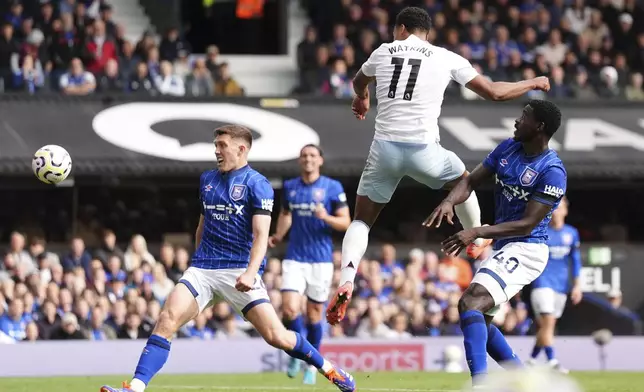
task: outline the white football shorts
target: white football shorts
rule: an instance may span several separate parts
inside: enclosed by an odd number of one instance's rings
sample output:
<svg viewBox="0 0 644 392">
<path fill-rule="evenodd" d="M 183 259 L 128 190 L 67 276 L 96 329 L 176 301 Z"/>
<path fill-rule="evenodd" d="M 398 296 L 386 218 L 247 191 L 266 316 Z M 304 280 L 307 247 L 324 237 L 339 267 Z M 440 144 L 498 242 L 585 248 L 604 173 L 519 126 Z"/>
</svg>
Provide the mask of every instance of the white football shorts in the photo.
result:
<svg viewBox="0 0 644 392">
<path fill-rule="evenodd" d="M 437 142 L 426 144 L 417 144 L 387 141 L 374 139 L 358 186 L 357 195 L 366 196 L 372 201 L 378 203 L 385 203 L 389 202 L 400 181 L 404 176 L 408 176 L 417 181 L 433 189 L 441 189 L 446 183 L 462 176 L 466 170 L 464 164 L 456 154 L 444 148 Z"/>
<path fill-rule="evenodd" d="M 231 305 L 237 312 L 243 316 L 253 307 L 262 303 L 271 303 L 263 281 L 259 274 L 256 276 L 255 285 L 249 292 L 240 292 L 235 287 L 237 279 L 246 269 L 205 269 L 189 267 L 184 273 L 179 282 L 185 284 L 190 290 L 198 304 L 200 313 L 209 306 L 222 300 Z"/>
<path fill-rule="evenodd" d="M 531 296 L 531 303 L 535 314 L 539 315 L 546 314 L 551 315 L 558 319 L 561 317 L 565 308 L 567 300 L 567 295 L 556 291 L 551 288 L 545 287 L 532 289 Z"/>
<path fill-rule="evenodd" d="M 495 307 L 486 314 L 495 315 L 500 305 L 507 302 L 542 273 L 546 266 L 549 256 L 549 251 L 546 244 L 518 242 L 512 242 L 493 252 L 491 256 L 482 262 L 472 281 L 485 287 L 495 301 Z"/>
<path fill-rule="evenodd" d="M 324 262 L 310 263 L 291 260 L 284 260 L 282 263 L 282 286 L 281 291 L 291 291 L 306 295 L 309 300 L 318 303 L 326 303 L 329 297 L 334 273 L 334 266 L 332 262 Z"/>
</svg>

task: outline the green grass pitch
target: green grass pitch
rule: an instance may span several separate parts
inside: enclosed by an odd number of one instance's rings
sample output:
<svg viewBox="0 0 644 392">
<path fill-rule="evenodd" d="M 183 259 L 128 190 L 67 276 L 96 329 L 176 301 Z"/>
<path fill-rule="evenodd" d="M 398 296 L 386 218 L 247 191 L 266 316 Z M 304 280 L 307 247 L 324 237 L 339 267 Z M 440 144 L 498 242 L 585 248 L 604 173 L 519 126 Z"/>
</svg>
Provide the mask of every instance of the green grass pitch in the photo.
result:
<svg viewBox="0 0 644 392">
<path fill-rule="evenodd" d="M 316 386 L 302 385 L 301 379 L 290 380 L 282 373 L 258 373 L 260 374 L 159 376 L 153 380 L 148 390 L 161 392 L 222 391 L 275 392 L 284 391 L 336 391 L 337 389 L 320 376 Z M 358 383 L 358 391 L 370 392 L 458 392 L 468 380 L 467 374 L 423 373 L 383 373 L 358 373 L 354 375 Z M 120 386 L 121 381 L 128 377 L 81 377 L 59 378 L 0 378 L 0 392 L 98 392 L 101 385 L 106 384 Z M 644 392 L 644 373 L 588 372 L 572 373 L 573 378 L 578 380 L 585 392 Z"/>
</svg>

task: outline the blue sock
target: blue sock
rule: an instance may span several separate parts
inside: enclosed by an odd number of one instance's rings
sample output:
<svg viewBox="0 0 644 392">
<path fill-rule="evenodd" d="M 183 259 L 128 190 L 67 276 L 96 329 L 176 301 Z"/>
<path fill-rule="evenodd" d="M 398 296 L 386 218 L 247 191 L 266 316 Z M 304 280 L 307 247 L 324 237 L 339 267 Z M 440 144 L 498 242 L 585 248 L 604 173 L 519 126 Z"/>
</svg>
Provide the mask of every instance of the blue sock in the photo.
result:
<svg viewBox="0 0 644 392">
<path fill-rule="evenodd" d="M 305 330 L 304 320 L 302 316 L 303 315 L 299 315 L 293 320 L 284 320 L 284 324 L 286 328 L 295 332 L 299 334 L 303 334 Z"/>
<path fill-rule="evenodd" d="M 532 351 L 531 358 L 536 359 L 543 348 L 542 346 L 535 345 Z"/>
<path fill-rule="evenodd" d="M 167 360 L 170 352 L 170 342 L 166 339 L 157 335 L 152 335 L 148 340 L 136 368 L 134 377 L 147 385 L 150 381 L 161 369 Z"/>
<path fill-rule="evenodd" d="M 460 314 L 460 323 L 464 338 L 464 345 L 468 366 L 473 377 L 477 375 L 487 373 L 487 351 L 486 349 L 488 337 L 488 329 L 483 315 L 480 311 L 470 310 Z"/>
<path fill-rule="evenodd" d="M 545 346 L 544 349 L 546 356 L 549 361 L 555 359 L 554 348 L 551 346 Z"/>
<path fill-rule="evenodd" d="M 315 349 L 319 351 L 323 334 L 323 326 L 321 322 L 317 322 L 319 323 L 307 324 L 307 339 Z"/>
<path fill-rule="evenodd" d="M 285 352 L 292 357 L 302 360 L 308 364 L 313 366 L 317 368 L 317 369 L 321 369 L 324 363 L 324 359 L 317 349 L 315 349 L 307 340 L 302 337 L 299 333 L 295 332 L 297 339 L 295 347 L 291 350 Z"/>
<path fill-rule="evenodd" d="M 505 368 L 513 368 L 522 367 L 523 365 L 521 361 L 514 352 L 503 335 L 495 325 L 490 325 L 488 332 L 487 351 L 494 360 Z"/>
</svg>

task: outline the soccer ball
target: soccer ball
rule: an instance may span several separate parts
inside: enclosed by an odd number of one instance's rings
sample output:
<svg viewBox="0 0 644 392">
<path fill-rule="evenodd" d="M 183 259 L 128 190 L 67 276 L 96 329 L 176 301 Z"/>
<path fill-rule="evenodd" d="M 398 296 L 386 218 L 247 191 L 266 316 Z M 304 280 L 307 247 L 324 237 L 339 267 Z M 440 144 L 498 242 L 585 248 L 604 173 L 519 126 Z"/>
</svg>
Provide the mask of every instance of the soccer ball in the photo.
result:
<svg viewBox="0 0 644 392">
<path fill-rule="evenodd" d="M 56 145 L 46 145 L 38 150 L 34 155 L 32 162 L 32 169 L 37 178 L 41 181 L 47 184 L 58 184 L 67 178 L 71 171 L 72 167 L 72 161 L 70 155 L 63 147 Z"/>
</svg>

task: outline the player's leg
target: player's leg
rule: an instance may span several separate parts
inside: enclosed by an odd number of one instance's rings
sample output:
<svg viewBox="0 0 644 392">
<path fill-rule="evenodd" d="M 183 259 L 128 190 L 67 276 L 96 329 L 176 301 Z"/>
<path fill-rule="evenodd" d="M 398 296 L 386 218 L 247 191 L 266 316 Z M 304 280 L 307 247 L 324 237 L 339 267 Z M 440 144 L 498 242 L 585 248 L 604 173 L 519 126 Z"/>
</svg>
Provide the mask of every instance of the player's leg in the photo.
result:
<svg viewBox="0 0 644 392">
<path fill-rule="evenodd" d="M 536 337 L 536 342 L 532 354 L 531 361 L 532 363 L 542 349 L 545 352 L 549 365 L 565 373 L 566 371 L 560 364 L 555 356 L 554 349 L 554 338 L 556 325 L 557 321 L 561 316 L 565 307 L 566 297 L 564 294 L 558 293 L 551 288 L 543 287 L 532 290 L 531 300 L 534 311 L 537 316 L 538 327 Z"/>
<path fill-rule="evenodd" d="M 323 335 L 323 316 L 324 306 L 329 298 L 334 272 L 334 268 L 333 263 L 329 262 L 309 264 L 310 268 L 307 275 L 307 287 L 305 293 L 307 298 L 306 313 L 306 322 L 307 340 L 319 352 Z M 305 373 L 304 380 L 304 384 L 315 384 L 316 373 L 315 369 L 309 367 Z"/>
<path fill-rule="evenodd" d="M 353 392 L 355 388 L 355 383 L 352 376 L 332 364 L 321 355 L 301 334 L 286 329 L 271 304 L 265 287 L 259 275 L 257 276 L 256 287 L 247 292 L 240 292 L 235 289 L 235 280 L 244 270 L 219 270 L 217 277 L 217 294 L 229 303 L 251 323 L 268 344 L 284 351 L 291 356 L 313 366 L 328 379 L 344 392 Z"/>
<path fill-rule="evenodd" d="M 292 260 L 284 260 L 282 264 L 282 281 L 283 323 L 287 329 L 303 334 L 305 329 L 303 318 L 301 314 L 302 302 L 302 296 L 306 287 L 305 273 L 304 268 L 308 265 Z M 300 373 L 300 361 L 293 358 L 289 362 L 287 369 L 287 377 L 294 378 Z"/>
<path fill-rule="evenodd" d="M 486 312 L 485 317 L 488 328 L 488 339 L 486 348 L 489 356 L 505 369 L 512 369 L 522 367 L 523 364 L 519 358 L 514 352 L 502 333 L 492 322 L 494 315 L 498 309 L 498 305 L 490 311 Z"/>
<path fill-rule="evenodd" d="M 461 327 L 463 332 L 466 355 L 472 376 L 476 383 L 477 377 L 487 373 L 487 351 L 499 362 L 509 362 L 515 366 L 519 364 L 518 360 L 498 329 L 486 324 L 498 310 L 498 306 L 506 302 L 539 276 L 546 264 L 548 256 L 548 247 L 542 244 L 510 243 L 494 253 L 484 261 L 474 277 L 470 286 L 464 293 L 458 305 L 461 318 Z"/>
<path fill-rule="evenodd" d="M 425 148 L 409 155 L 409 175 L 417 181 L 424 184 L 433 189 L 451 190 L 458 182 L 469 174 L 460 158 L 453 152 L 445 149 L 438 143 L 430 143 Z M 467 229 L 481 226 L 481 212 L 476 193 L 474 190 L 465 202 L 453 207 L 463 227 Z M 486 246 L 490 244 L 492 240 L 477 239 L 467 250 L 469 257 L 478 257 Z"/>
<path fill-rule="evenodd" d="M 171 345 L 170 341 L 174 335 L 183 325 L 197 316 L 202 309 L 206 307 L 212 297 L 211 290 L 208 286 L 205 276 L 198 270 L 194 268 L 189 268 L 179 282 L 173 289 L 163 306 L 152 334 L 148 340 L 137 365 L 132 381 L 121 389 L 103 386 L 100 392 L 117 392 L 124 391 L 143 392 L 152 378 L 161 370 L 168 358 Z"/>
<path fill-rule="evenodd" d="M 554 323 L 555 321 L 553 316 L 554 310 L 554 291 L 548 288 L 543 287 L 541 288 L 536 288 L 532 290 L 530 299 L 533 310 L 536 316 L 537 328 L 535 345 L 531 355 L 531 359 L 527 362 L 530 364 L 534 363 L 536 359 L 544 347 L 547 341 L 552 340 L 547 338 L 550 328 L 554 329 Z"/>
<path fill-rule="evenodd" d="M 404 151 L 396 144 L 379 140 L 374 140 L 358 186 L 356 202 L 353 220 L 345 234 L 342 245 L 342 265 L 340 286 L 332 298 L 327 311 L 327 321 L 333 325 L 343 319 L 353 291 L 353 285 L 359 264 L 367 249 L 369 232 L 381 211 L 391 198 L 402 176 L 400 172 L 404 159 Z"/>
</svg>

